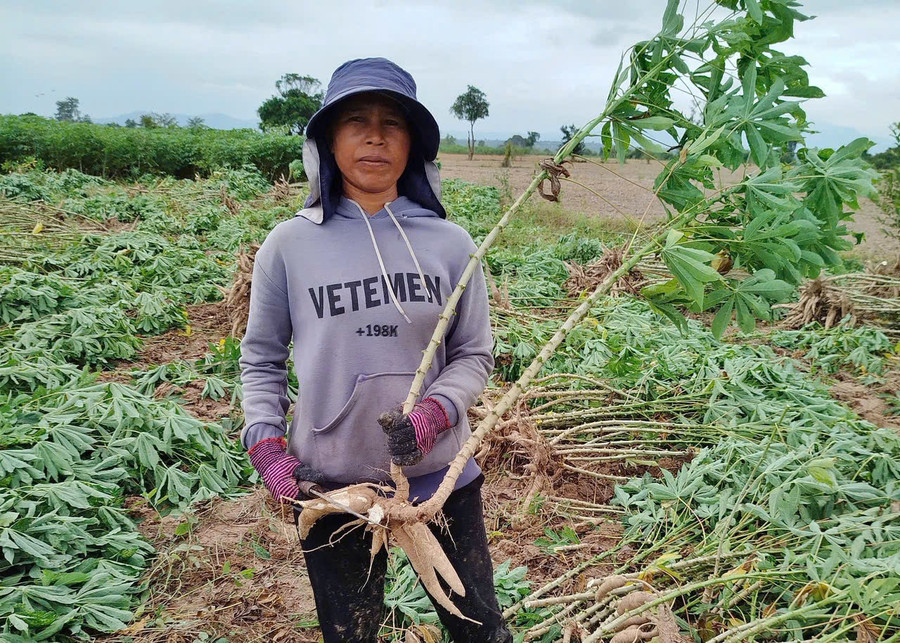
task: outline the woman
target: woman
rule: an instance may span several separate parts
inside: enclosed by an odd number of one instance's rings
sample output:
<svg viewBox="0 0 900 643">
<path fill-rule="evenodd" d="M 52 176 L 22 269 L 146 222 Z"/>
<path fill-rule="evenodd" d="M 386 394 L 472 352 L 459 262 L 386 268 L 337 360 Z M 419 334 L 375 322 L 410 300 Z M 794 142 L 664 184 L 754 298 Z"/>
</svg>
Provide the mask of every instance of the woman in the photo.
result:
<svg viewBox="0 0 900 643">
<path fill-rule="evenodd" d="M 312 483 L 329 490 L 361 481 L 389 482 L 390 460 L 402 465 L 410 480 L 411 498 L 423 502 L 434 493 L 451 461 L 471 432 L 465 412 L 483 390 L 493 365 L 486 285 L 480 269 L 467 287 L 426 378 L 422 399 L 407 417 L 399 411 L 443 307 L 476 247 L 465 230 L 446 220 L 435 159 L 440 137 L 436 120 L 417 99 L 413 77 L 385 58 L 352 60 L 334 71 L 321 109 L 309 120 L 303 162 L 310 181 L 310 197 L 296 217 L 275 227 L 256 254 L 248 327 L 241 346 L 245 423 L 242 440 L 266 486 L 276 498 L 297 496 Z M 331 535 L 353 517 L 335 514 L 319 521 L 302 544 L 325 642 L 375 642 L 382 615 L 386 554 L 380 553 L 369 572 L 371 536 L 359 528 L 331 543 Z M 466 597 L 452 597 L 461 612 L 481 625 L 453 617 L 437 605 L 438 614 L 455 641 L 500 643 L 513 640 L 503 622 L 494 593 L 480 494 L 483 477 L 474 459 L 469 462 L 444 508 L 448 529 L 433 529 L 466 587 Z M 292 340 L 300 392 L 287 441 L 285 415 L 288 409 L 286 362 Z"/>
</svg>

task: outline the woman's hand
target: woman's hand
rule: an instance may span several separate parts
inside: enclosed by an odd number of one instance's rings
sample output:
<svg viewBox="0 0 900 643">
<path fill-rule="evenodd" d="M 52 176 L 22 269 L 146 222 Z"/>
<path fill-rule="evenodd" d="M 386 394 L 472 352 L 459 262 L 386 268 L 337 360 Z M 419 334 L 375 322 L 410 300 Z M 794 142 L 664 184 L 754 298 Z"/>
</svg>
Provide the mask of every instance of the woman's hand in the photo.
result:
<svg viewBox="0 0 900 643">
<path fill-rule="evenodd" d="M 400 406 L 381 415 L 378 420 L 388 437 L 388 443 L 393 462 L 398 465 L 409 466 L 417 464 L 432 450 L 437 436 L 450 428 L 448 416 L 442 404 L 430 396 L 418 403 L 408 415 L 404 415 Z"/>
<path fill-rule="evenodd" d="M 303 482 L 320 483 L 324 481 L 324 477 L 321 473 L 302 463 L 296 458 L 286 453 L 286 440 L 282 437 L 265 439 L 253 446 L 249 451 L 251 463 L 260 475 L 266 487 L 276 500 L 287 503 L 283 498 L 297 499 L 300 495 L 300 486 L 297 481 Z"/>
</svg>

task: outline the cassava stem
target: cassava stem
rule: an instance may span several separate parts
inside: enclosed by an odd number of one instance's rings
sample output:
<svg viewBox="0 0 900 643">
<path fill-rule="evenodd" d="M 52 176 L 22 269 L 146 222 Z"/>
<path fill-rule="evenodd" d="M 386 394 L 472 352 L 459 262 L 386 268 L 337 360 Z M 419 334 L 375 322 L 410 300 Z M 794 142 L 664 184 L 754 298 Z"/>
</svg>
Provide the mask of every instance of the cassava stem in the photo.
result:
<svg viewBox="0 0 900 643">
<path fill-rule="evenodd" d="M 421 393 L 425 377 L 433 362 L 434 356 L 443 339 L 447 327 L 456 310 L 456 306 L 478 265 L 511 218 L 551 174 L 544 170 L 534 177 L 531 183 L 503 215 L 471 257 L 446 305 L 440 316 L 431 338 L 423 353 L 423 357 L 417 369 L 408 395 L 403 405 L 403 414 L 411 412 Z M 635 82 L 618 97 L 613 97 L 621 76 L 621 65 L 614 78 L 608 102 L 603 112 L 583 126 L 553 157 L 553 163 L 557 165 L 571 156 L 576 148 L 596 127 L 622 104 L 627 101 L 649 80 L 653 79 L 668 67 L 669 59 L 678 54 L 678 49 L 673 49 Z M 396 488 L 395 498 L 404 502 L 408 500 L 409 486 L 401 466 L 391 463 L 391 476 Z M 615 273 L 617 279 L 607 280 L 611 285 L 625 272 L 620 270 Z M 496 424 L 495 419 L 482 435 Z M 628 269 L 632 269 L 637 262 L 629 263 Z M 454 469 L 452 465 L 444 482 Z M 454 484 L 459 473 L 452 478 Z M 472 442 L 471 437 L 464 447 Z M 485 425 L 484 420 L 479 426 Z"/>
<path fill-rule="evenodd" d="M 591 309 L 623 275 L 633 268 L 645 257 L 661 247 L 669 231 L 688 223 L 697 217 L 701 210 L 698 206 L 686 211 L 668 223 L 658 235 L 636 252 L 617 269 L 609 274 L 606 278 L 569 316 L 563 324 L 543 347 L 527 369 L 478 425 L 453 461 L 440 486 L 432 498 L 417 507 L 407 505 L 392 507 L 392 517 L 402 521 L 431 520 L 445 503 L 465 465 L 474 454 L 484 437 L 492 430 L 499 420 L 518 400 L 528 386 L 535 378 L 545 363 L 562 343 L 573 328 L 589 313 Z"/>
<path fill-rule="evenodd" d="M 507 225 L 513 214 L 518 211 L 536 189 L 541 182 L 550 175 L 544 171 L 537 175 L 530 185 L 506 212 L 475 252 L 463 272 L 456 287 L 445 305 L 416 373 L 408 395 L 403 405 L 403 414 L 411 412 L 419 396 L 427 373 L 431 366 L 436 351 L 442 342 L 445 331 L 456 310 L 456 306 L 473 274 L 487 251 L 500 233 Z M 409 499 L 409 483 L 400 466 L 392 462 L 391 467 L 391 475 L 396 487 L 395 497 L 403 501 Z"/>
</svg>

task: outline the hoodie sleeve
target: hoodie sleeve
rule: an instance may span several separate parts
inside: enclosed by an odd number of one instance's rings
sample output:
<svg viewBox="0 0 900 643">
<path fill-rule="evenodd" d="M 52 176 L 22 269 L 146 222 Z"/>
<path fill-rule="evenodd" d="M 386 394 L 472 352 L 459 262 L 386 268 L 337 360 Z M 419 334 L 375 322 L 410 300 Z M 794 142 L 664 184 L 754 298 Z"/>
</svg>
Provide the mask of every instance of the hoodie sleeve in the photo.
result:
<svg viewBox="0 0 900 643">
<path fill-rule="evenodd" d="M 448 414 L 451 427 L 455 426 L 484 390 L 489 376 L 494 367 L 493 348 L 486 283 L 482 267 L 479 263 L 457 306 L 457 310 L 449 331 L 445 336 L 446 365 L 422 397 L 434 397 L 443 404 Z M 472 246 L 471 253 L 476 249 L 471 241 Z"/>
<path fill-rule="evenodd" d="M 292 328 L 284 267 L 279 257 L 273 255 L 272 244 L 263 243 L 255 258 L 251 285 L 250 306 L 247 330 L 242 340 L 240 361 L 245 425 L 241 435 L 242 444 L 248 449 L 262 439 L 283 436 L 286 432 L 286 415 L 290 402 L 287 393 L 288 372 L 287 365 Z"/>
</svg>

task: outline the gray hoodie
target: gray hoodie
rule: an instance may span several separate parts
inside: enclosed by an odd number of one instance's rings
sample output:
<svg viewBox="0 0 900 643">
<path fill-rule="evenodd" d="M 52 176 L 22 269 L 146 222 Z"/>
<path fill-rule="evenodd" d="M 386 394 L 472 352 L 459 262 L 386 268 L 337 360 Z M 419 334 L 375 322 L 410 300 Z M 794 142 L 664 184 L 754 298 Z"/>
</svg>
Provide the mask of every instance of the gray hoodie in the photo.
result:
<svg viewBox="0 0 900 643">
<path fill-rule="evenodd" d="M 381 413 L 402 403 L 445 303 L 476 247 L 465 230 L 402 196 L 370 218 L 354 202 L 342 197 L 331 217 L 316 224 L 317 213 L 307 211 L 275 227 L 257 252 L 252 283 L 249 323 L 242 345 L 241 359 L 245 421 L 242 439 L 248 447 L 260 439 L 286 433 L 288 344 L 293 340 L 295 369 L 301 387 L 288 438 L 288 452 L 337 483 L 389 480 L 390 459 L 385 436 L 376 419 Z M 425 380 L 423 397 L 433 396 L 443 403 L 454 426 L 438 437 L 434 449 L 419 464 L 404 469 L 410 478 L 443 471 L 471 433 L 465 412 L 483 390 L 493 364 L 486 282 L 479 267 L 466 289 Z M 428 497 L 435 486 L 431 476 L 419 482 L 412 480 L 413 496 Z M 458 485 L 471 481 L 480 471 L 471 462 Z M 409 239 L 408 247 L 399 228 Z"/>
<path fill-rule="evenodd" d="M 291 341 L 300 391 L 288 436 L 288 451 L 336 485 L 366 481 L 389 481 L 390 460 L 386 437 L 376 419 L 380 414 L 403 403 L 444 305 L 476 248 L 467 231 L 448 221 L 440 199 L 440 178 L 435 162 L 440 132 L 432 114 L 416 99 L 416 83 L 406 71 L 382 57 L 349 61 L 339 67 L 331 78 L 322 107 L 309 121 L 302 159 L 311 184 L 306 206 L 294 219 L 277 225 L 256 254 L 248 326 L 242 345 L 241 360 L 245 422 L 241 440 L 247 449 L 264 438 L 285 435 L 288 406 L 286 362 Z M 413 498 L 426 499 L 434 492 L 449 464 L 471 432 L 465 412 L 483 390 L 494 362 L 485 279 L 479 267 L 466 288 L 425 379 L 423 397 L 436 397 L 446 408 L 452 428 L 439 436 L 432 451 L 417 465 L 405 468 Z M 397 184 L 400 197 L 372 216 L 342 195 L 342 177 L 326 141 L 329 116 L 344 98 L 372 90 L 389 96 L 402 104 L 414 135 L 407 167 Z M 471 459 L 456 484 L 465 485 L 481 472 Z"/>
</svg>

